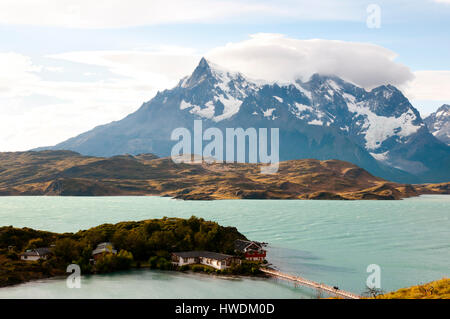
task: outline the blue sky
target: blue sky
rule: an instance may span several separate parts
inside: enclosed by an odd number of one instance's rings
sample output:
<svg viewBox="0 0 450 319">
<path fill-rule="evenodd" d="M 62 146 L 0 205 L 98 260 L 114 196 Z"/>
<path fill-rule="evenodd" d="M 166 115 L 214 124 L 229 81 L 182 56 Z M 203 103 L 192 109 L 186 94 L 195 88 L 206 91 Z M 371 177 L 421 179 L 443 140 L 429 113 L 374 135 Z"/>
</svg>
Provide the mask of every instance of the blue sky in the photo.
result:
<svg viewBox="0 0 450 319">
<path fill-rule="evenodd" d="M 54 144 L 103 123 L 119 119 L 136 109 L 158 91 L 173 86 L 180 77 L 191 72 L 200 57 L 204 55 L 216 62 L 255 77 L 288 80 L 292 77 L 306 77 L 312 72 L 332 72 L 369 89 L 374 86 L 389 82 L 400 88 L 422 115 L 430 113 L 444 103 L 450 103 L 450 0 L 376 1 L 328 0 L 313 2 L 300 0 L 294 1 L 221 1 L 195 0 L 190 2 L 174 0 L 89 1 L 85 0 L 2 0 L 0 7 L 0 67 L 4 70 L 0 76 L 0 151 L 26 150 L 32 147 Z M 366 22 L 369 15 L 367 8 L 372 3 L 380 8 L 380 28 L 369 28 Z M 322 53 L 340 65 L 323 64 Z M 253 63 L 254 56 L 260 65 Z M 310 39 L 321 39 L 317 43 Z"/>
</svg>

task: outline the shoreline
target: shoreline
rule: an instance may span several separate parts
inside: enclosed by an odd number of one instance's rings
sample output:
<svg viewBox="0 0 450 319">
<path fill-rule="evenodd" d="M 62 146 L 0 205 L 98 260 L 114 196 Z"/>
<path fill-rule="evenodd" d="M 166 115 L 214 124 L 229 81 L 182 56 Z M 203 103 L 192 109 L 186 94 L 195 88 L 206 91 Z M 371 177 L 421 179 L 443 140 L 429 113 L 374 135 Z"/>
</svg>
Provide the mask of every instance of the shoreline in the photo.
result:
<svg viewBox="0 0 450 319">
<path fill-rule="evenodd" d="M 259 279 L 268 279 L 271 277 L 264 274 L 251 275 L 223 274 L 212 273 L 202 272 L 196 272 L 192 270 L 169 270 L 153 269 L 147 266 L 145 267 L 134 267 L 127 270 L 121 270 L 113 272 L 103 273 L 94 273 L 82 275 L 81 278 L 86 277 L 104 276 L 125 273 L 136 271 L 147 271 L 166 272 L 172 274 L 179 274 L 192 275 L 202 277 L 213 277 L 225 280 L 244 279 L 258 278 Z M 4 285 L 0 285 L 0 289 L 16 287 L 27 284 L 32 283 L 36 283 L 41 281 L 58 280 L 66 280 L 70 273 L 68 273 L 65 275 L 59 274 L 61 275 L 48 276 L 40 278 L 26 280 L 22 282 L 18 283 Z"/>
<path fill-rule="evenodd" d="M 433 195 L 442 196 L 450 195 L 450 193 L 425 192 L 418 194 L 413 194 L 397 198 L 360 198 L 362 199 L 354 198 L 328 198 L 324 197 L 318 198 L 283 198 L 279 197 L 257 198 L 239 198 L 235 197 L 231 198 L 226 197 L 220 198 L 198 198 L 194 199 L 188 198 L 182 198 L 174 196 L 155 194 L 128 194 L 106 195 L 71 195 L 49 194 L 20 194 L 12 195 L 0 194 L 0 198 L 14 197 L 19 198 L 27 197 L 32 198 L 36 197 L 75 198 L 97 198 L 120 197 L 157 197 L 183 201 L 223 201 L 230 200 L 234 201 L 245 200 L 259 201 L 258 200 L 268 201 L 272 200 L 303 201 L 348 201 L 352 202 L 357 201 L 397 201 L 412 198 L 418 198 L 422 196 Z"/>
<path fill-rule="evenodd" d="M 424 283 L 401 288 L 386 292 L 383 292 L 374 296 L 363 296 L 361 299 L 439 299 L 447 299 L 450 292 L 450 279 L 446 277 L 443 278 Z M 128 270 L 124 270 L 115 272 L 100 274 L 88 274 L 81 277 L 92 277 L 115 274 L 124 274 L 136 271 L 147 271 L 164 272 L 171 275 L 174 274 L 181 274 L 199 277 L 216 278 L 222 280 L 256 279 L 268 280 L 272 277 L 270 276 L 262 274 L 256 275 L 228 275 L 208 273 L 200 273 L 193 271 L 166 270 L 152 269 L 148 267 L 143 267 L 139 268 L 132 268 Z M 64 281 L 68 276 L 58 275 L 43 278 L 34 279 L 19 283 L 5 286 L 0 286 L 0 290 L 22 286 L 22 285 L 43 283 L 44 284 L 50 281 Z M 344 299 L 337 297 L 329 296 L 327 297 L 317 298 L 319 299 Z M 128 299 L 126 296 L 122 299 Z M 22 298 L 13 298 L 17 300 Z"/>
<path fill-rule="evenodd" d="M 153 269 L 202 272 L 226 275 L 258 275 L 260 262 L 247 260 L 245 251 L 240 250 L 238 243 L 247 242 L 260 248 L 265 258 L 263 247 L 250 241 L 234 227 L 224 227 L 215 222 L 192 216 L 187 219 L 167 217 L 137 221 L 126 221 L 113 224 L 103 224 L 73 233 L 57 233 L 28 228 L 0 227 L 0 287 L 22 283 L 34 279 L 46 278 L 66 274 L 68 265 L 76 264 L 79 268 L 79 273 L 90 274 L 112 273 L 130 269 Z"/>
</svg>

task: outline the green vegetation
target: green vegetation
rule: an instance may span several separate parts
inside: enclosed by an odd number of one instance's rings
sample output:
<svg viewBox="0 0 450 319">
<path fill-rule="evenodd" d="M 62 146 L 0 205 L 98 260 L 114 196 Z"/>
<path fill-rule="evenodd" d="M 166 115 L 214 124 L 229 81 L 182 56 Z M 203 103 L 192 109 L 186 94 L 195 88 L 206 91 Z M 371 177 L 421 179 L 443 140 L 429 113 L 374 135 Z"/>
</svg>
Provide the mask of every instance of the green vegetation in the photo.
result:
<svg viewBox="0 0 450 319">
<path fill-rule="evenodd" d="M 216 223 L 193 217 L 188 219 L 172 218 L 155 219 L 136 222 L 123 222 L 116 224 L 106 224 L 74 233 L 68 233 L 60 234 L 35 230 L 28 228 L 0 227 L 0 287 L 30 280 L 65 274 L 67 265 L 74 263 L 80 266 L 83 274 L 92 273 L 102 273 L 128 269 L 132 267 L 147 267 L 167 270 L 172 269 L 171 252 L 195 250 L 205 250 L 233 255 L 235 239 L 247 239 L 233 227 L 223 227 Z M 27 249 L 33 249 L 40 247 L 51 247 L 52 255 L 46 260 L 41 260 L 34 262 L 20 260 L 19 254 Z M 92 259 L 92 252 L 98 244 L 104 242 L 112 242 L 118 254 L 107 254 L 97 259 L 95 264 Z M 236 273 L 251 273 L 251 269 L 235 269 Z"/>
<path fill-rule="evenodd" d="M 104 273 L 114 271 L 125 270 L 131 268 L 133 261 L 133 255 L 129 252 L 125 250 L 122 250 L 116 255 L 109 254 L 98 260 L 95 264 L 95 271 L 99 273 Z"/>
</svg>

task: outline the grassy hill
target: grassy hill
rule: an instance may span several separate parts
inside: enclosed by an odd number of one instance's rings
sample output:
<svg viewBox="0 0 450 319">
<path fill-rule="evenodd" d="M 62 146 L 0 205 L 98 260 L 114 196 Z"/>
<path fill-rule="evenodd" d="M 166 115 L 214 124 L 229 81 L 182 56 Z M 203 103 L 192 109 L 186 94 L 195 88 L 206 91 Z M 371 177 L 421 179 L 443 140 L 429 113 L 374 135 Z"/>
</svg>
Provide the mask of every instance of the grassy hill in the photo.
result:
<svg viewBox="0 0 450 319">
<path fill-rule="evenodd" d="M 421 285 L 414 286 L 407 288 L 403 288 L 393 292 L 388 293 L 383 295 L 377 296 L 377 299 L 450 299 L 450 279 L 446 278 Z"/>
<path fill-rule="evenodd" d="M 393 183 L 374 176 L 363 169 L 345 161 L 333 160 L 320 161 L 313 159 L 304 159 L 281 162 L 277 174 L 260 174 L 260 164 L 247 164 L 237 163 L 229 164 L 209 163 L 191 164 L 176 164 L 169 158 L 158 158 L 152 154 L 115 156 L 108 158 L 84 156 L 70 151 L 40 151 L 29 152 L 0 153 L 0 195 L 47 195 L 80 196 L 147 195 L 156 195 L 195 200 L 222 199 L 397 199 L 424 194 L 450 193 L 449 183 L 414 185 Z"/>
</svg>

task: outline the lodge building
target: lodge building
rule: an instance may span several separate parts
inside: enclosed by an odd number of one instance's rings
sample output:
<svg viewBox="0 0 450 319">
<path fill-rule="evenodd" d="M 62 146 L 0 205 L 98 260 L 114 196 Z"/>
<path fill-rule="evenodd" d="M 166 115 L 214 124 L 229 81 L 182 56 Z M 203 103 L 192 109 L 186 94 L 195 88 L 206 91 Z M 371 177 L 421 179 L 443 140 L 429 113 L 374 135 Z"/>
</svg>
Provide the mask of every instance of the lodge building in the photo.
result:
<svg viewBox="0 0 450 319">
<path fill-rule="evenodd" d="M 43 248 L 29 249 L 24 252 L 25 253 L 20 254 L 20 259 L 26 261 L 30 261 L 45 260 L 50 256 L 51 252 L 50 248 L 46 247 L 41 247 Z"/>
<path fill-rule="evenodd" d="M 204 251 L 189 251 L 185 252 L 180 252 L 172 253 L 172 263 L 177 266 L 181 266 L 193 264 L 200 264 L 210 266 L 214 268 L 219 270 L 223 270 L 228 268 L 234 264 L 240 264 L 240 260 L 234 256 L 230 255 L 212 252 Z"/>
<path fill-rule="evenodd" d="M 95 250 L 92 251 L 92 255 L 94 260 L 96 260 L 105 255 L 110 254 L 117 254 L 117 250 L 115 250 L 113 244 L 109 242 L 105 242 L 98 244 Z"/>
<path fill-rule="evenodd" d="M 242 259 L 238 256 L 235 256 L 213 252 L 205 251 L 186 251 L 184 252 L 176 252 L 171 254 L 172 258 L 172 264 L 173 264 L 179 267 L 186 265 L 199 264 L 210 266 L 219 270 L 224 270 L 235 264 L 240 264 Z M 263 249 L 264 245 L 262 243 L 244 240 L 237 240 L 234 242 L 235 248 L 235 252 L 247 260 L 264 262 L 266 255 L 266 250 Z"/>
<path fill-rule="evenodd" d="M 266 250 L 263 248 L 265 244 L 253 241 L 243 240 L 236 240 L 234 244 L 235 244 L 235 250 L 238 254 L 242 254 L 245 258 L 246 260 L 257 261 L 264 261 L 266 257 Z"/>
</svg>

